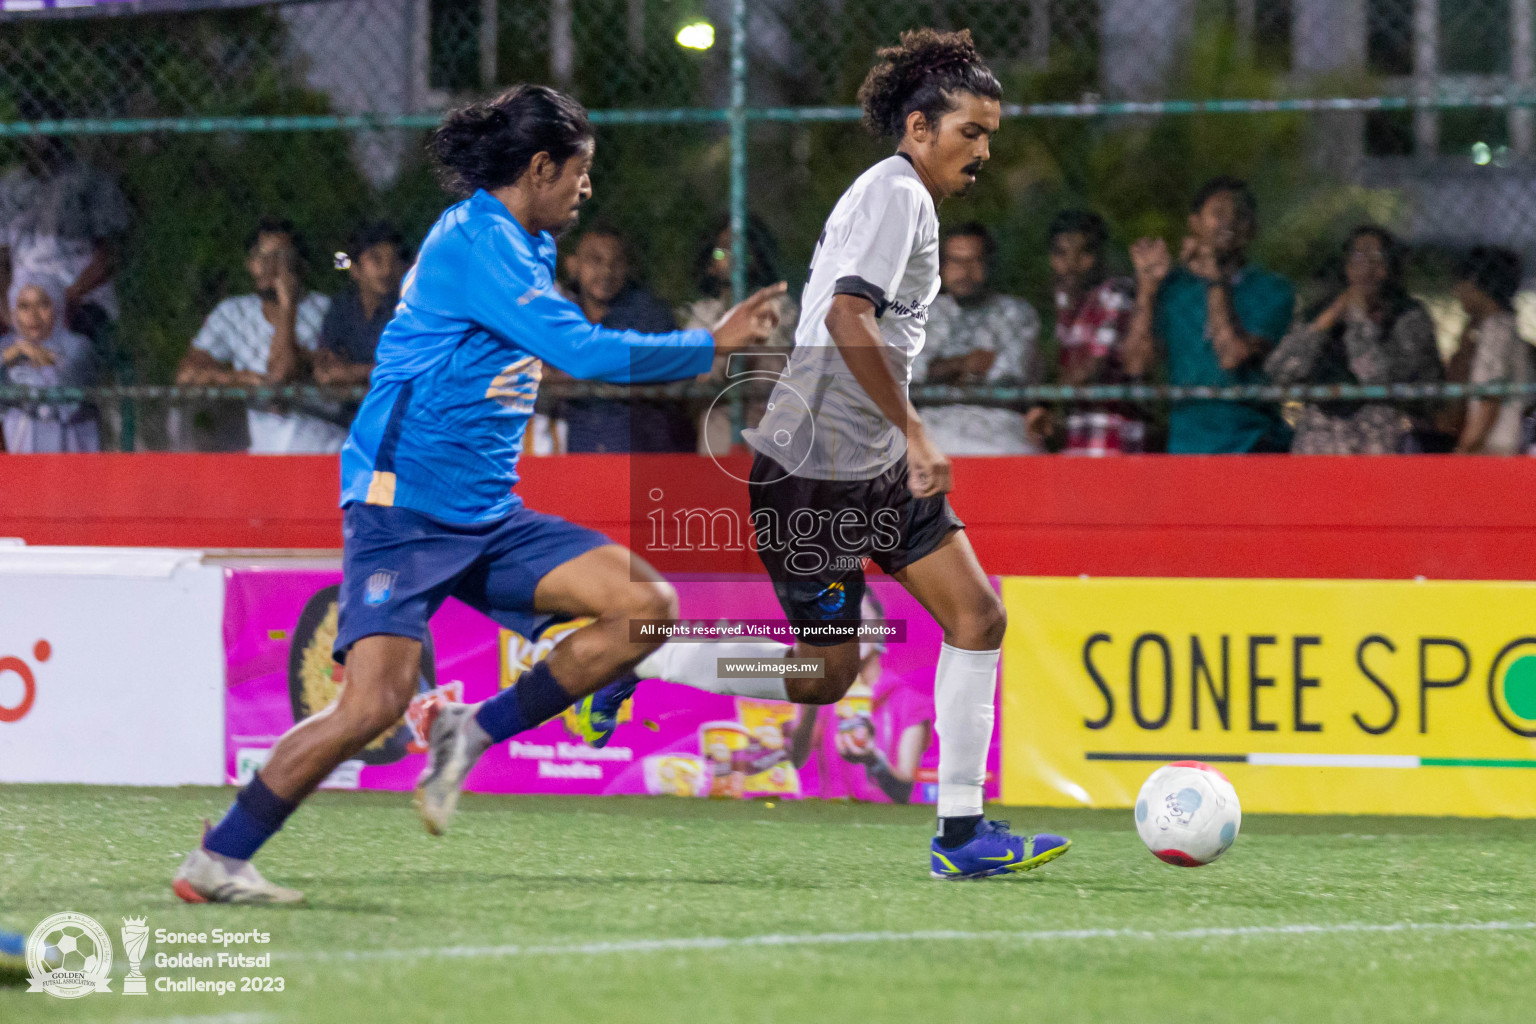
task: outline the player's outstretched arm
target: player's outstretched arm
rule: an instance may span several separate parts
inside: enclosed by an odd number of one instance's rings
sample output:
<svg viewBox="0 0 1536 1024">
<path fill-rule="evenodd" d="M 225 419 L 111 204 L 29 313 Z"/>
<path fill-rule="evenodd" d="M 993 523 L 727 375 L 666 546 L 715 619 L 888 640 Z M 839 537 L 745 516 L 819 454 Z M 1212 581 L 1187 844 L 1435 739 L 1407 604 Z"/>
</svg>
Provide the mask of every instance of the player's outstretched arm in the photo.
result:
<svg viewBox="0 0 1536 1024">
<path fill-rule="evenodd" d="M 779 323 L 778 301 L 786 292 L 787 284 L 782 281 L 758 290 L 744 301 L 729 309 L 710 330 L 714 338 L 716 354 L 724 355 L 747 346 L 765 343 Z"/>
<path fill-rule="evenodd" d="M 914 496 L 920 498 L 946 493 L 952 489 L 950 462 L 928 437 L 921 418 L 892 373 L 885 354 L 886 344 L 880 335 L 873 302 L 863 296 L 837 293 L 833 299 L 825 324 L 845 363 L 859 384 L 888 420 L 904 432 L 908 445 L 909 486 Z"/>
<path fill-rule="evenodd" d="M 698 330 L 649 333 L 608 328 L 589 322 L 579 307 L 560 293 L 544 270 L 533 270 L 508 232 L 487 231 L 476 241 L 477 271 L 487 279 L 484 286 L 463 290 L 470 318 L 494 335 L 579 379 L 621 383 L 667 382 L 692 378 L 711 369 L 723 326 L 727 346 L 739 347 L 766 338 L 776 324 L 771 302 L 785 290 L 782 284 L 764 289 L 727 314 L 714 333 Z"/>
</svg>

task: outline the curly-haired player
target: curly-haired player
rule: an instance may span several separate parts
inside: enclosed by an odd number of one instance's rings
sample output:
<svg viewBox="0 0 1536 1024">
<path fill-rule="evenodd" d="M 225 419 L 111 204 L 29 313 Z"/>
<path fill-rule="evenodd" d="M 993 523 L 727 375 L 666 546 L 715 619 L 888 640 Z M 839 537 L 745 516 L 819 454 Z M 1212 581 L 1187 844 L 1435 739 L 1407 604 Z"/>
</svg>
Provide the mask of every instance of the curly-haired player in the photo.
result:
<svg viewBox="0 0 1536 1024">
<path fill-rule="evenodd" d="M 868 128 L 896 140 L 896 153 L 863 173 L 835 204 L 815 251 L 793 355 L 760 424 L 745 437 L 755 451 L 750 488 L 760 553 L 789 619 L 858 623 L 865 586 L 862 559 L 867 558 L 905 585 L 945 630 L 935 678 L 936 726 L 940 741 L 937 835 L 931 845 L 931 870 L 936 877 L 966 878 L 1028 870 L 1062 855 L 1071 843 L 1056 835 L 1017 836 L 982 815 L 986 760 L 995 718 L 994 699 L 1006 615 L 945 496 L 951 488 L 950 463 L 929 437 L 906 393 L 912 361 L 922 347 L 928 307 L 939 290 L 939 226 L 935 204 L 971 185 L 989 157 L 989 139 L 999 129 L 1001 87 L 976 50 L 969 33 L 925 29 L 904 33 L 898 46 L 884 49 L 858 92 Z M 826 658 L 824 678 L 789 678 L 786 695 L 799 703 L 828 703 L 840 699 L 858 674 L 858 640 L 817 638 L 809 630 L 799 633 L 797 649 Z M 775 543 L 774 527 L 809 522 L 804 510 L 813 510 L 819 546 L 831 555 L 821 564 L 807 564 L 800 530 L 792 547 Z"/>
<path fill-rule="evenodd" d="M 718 692 L 823 705 L 842 699 L 860 670 L 860 642 L 849 635 L 861 620 L 866 557 L 902 583 L 942 625 L 945 638 L 935 669 L 936 726 L 940 741 L 937 836 L 931 845 L 931 872 L 938 878 L 971 878 L 1032 869 L 1067 852 L 1069 841 L 1057 835 L 1013 836 L 1005 823 L 983 820 L 983 794 L 1005 613 L 945 497 L 951 486 L 949 462 L 933 443 L 906 395 L 912 361 L 923 345 L 927 307 L 939 290 L 937 202 L 970 186 L 987 159 L 989 139 L 999 128 L 1001 87 L 979 56 L 968 33 L 925 30 L 904 33 L 899 46 L 884 49 L 858 93 L 869 128 L 897 140 L 896 153 L 862 174 L 838 201 L 821 234 L 803 296 L 795 349 L 759 426 L 743 434 L 755 453 L 749 488 L 760 555 L 799 640 L 793 649 L 775 644 L 666 643 L 635 668 L 640 678 L 660 678 Z M 717 657 L 782 657 L 791 653 L 825 658 L 824 677 L 719 679 Z M 582 707 L 600 745 L 612 730 L 617 707 L 634 687 L 626 682 L 601 691 Z"/>
</svg>

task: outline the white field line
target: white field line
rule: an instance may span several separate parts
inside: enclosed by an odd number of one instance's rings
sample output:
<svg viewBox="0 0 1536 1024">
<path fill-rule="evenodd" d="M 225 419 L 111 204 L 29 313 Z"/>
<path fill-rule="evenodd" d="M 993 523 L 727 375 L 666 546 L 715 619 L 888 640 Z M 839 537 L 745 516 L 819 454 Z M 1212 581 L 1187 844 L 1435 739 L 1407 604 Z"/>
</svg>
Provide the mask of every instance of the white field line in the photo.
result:
<svg viewBox="0 0 1536 1024">
<path fill-rule="evenodd" d="M 1311 935 L 1536 931 L 1536 922 L 1495 922 L 1366 924 L 1362 923 L 1304 924 L 1153 931 L 1126 929 L 1088 929 L 1041 931 L 962 931 L 944 930 L 787 934 L 771 934 L 754 936 L 624 940 L 551 945 L 458 946 L 276 954 L 279 958 L 352 961 L 442 958 L 506 958 L 583 955 L 640 954 L 831 945 L 932 942 L 1015 942 L 1120 940 L 1154 941 L 1307 936 Z"/>
</svg>

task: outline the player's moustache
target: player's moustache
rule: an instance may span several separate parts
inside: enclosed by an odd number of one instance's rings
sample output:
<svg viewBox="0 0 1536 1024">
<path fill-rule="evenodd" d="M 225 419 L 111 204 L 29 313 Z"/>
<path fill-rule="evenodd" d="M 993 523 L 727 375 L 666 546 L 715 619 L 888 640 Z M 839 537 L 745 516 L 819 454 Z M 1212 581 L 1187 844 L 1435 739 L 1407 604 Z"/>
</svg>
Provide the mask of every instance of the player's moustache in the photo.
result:
<svg viewBox="0 0 1536 1024">
<path fill-rule="evenodd" d="M 986 161 L 979 158 L 962 167 L 963 172 L 973 176 L 977 175 L 984 165 Z"/>
</svg>

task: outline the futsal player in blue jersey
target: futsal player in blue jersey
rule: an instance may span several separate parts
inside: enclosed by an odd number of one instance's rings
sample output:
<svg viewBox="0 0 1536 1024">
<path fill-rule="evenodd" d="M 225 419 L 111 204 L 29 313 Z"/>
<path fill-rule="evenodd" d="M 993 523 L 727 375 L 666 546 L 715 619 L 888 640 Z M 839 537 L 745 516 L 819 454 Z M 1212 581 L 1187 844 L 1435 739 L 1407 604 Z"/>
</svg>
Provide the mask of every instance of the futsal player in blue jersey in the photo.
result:
<svg viewBox="0 0 1536 1024">
<path fill-rule="evenodd" d="M 644 334 L 595 326 L 555 288 L 555 235 L 573 226 L 590 191 L 594 136 L 584 111 L 573 99 L 543 86 L 523 86 L 449 114 L 431 143 L 449 184 L 470 197 L 445 211 L 428 234 L 379 345 L 371 385 L 342 452 L 343 565 L 335 656 L 346 664 L 346 682 L 336 703 L 288 731 L 221 821 L 188 856 L 172 881 L 175 894 L 187 902 L 296 903 L 302 894 L 264 880 L 249 860 L 330 772 L 399 720 L 415 692 L 427 621 L 450 595 L 505 622 L 549 615 L 593 618 L 495 699 L 443 711 L 431 727 L 485 746 L 541 724 L 624 674 L 659 644 L 631 642 L 629 619 L 667 620 L 676 615 L 676 594 L 654 569 L 601 534 L 525 507 L 514 491 L 517 463 L 545 361 L 578 378 L 637 383 L 687 379 L 709 370 L 715 356 L 763 340 L 775 325 L 772 308 L 784 285 L 763 289 L 727 313 L 713 329 Z M 450 806 L 421 806 L 428 825 L 452 811 Z"/>
</svg>

